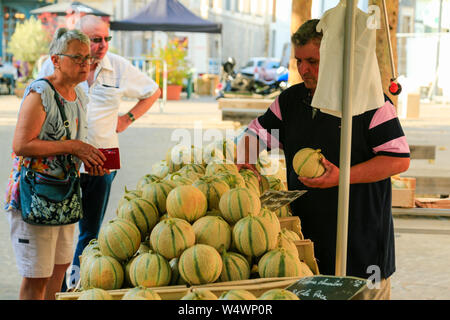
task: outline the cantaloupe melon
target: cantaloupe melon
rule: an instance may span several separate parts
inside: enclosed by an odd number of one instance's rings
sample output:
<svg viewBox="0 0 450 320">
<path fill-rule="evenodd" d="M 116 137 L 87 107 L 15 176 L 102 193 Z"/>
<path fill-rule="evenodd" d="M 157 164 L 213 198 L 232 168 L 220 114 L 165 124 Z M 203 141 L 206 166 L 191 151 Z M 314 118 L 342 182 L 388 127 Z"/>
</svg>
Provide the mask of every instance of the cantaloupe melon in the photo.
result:
<svg viewBox="0 0 450 320">
<path fill-rule="evenodd" d="M 271 289 L 262 294 L 258 299 L 259 300 L 300 300 L 300 298 L 292 292 L 285 289 Z"/>
<path fill-rule="evenodd" d="M 138 228 L 133 223 L 126 219 L 118 218 L 114 218 L 101 227 L 98 240 L 100 250 L 103 255 L 111 256 L 120 261 L 126 260 L 133 256 L 139 248 L 141 241 L 141 234 Z"/>
<path fill-rule="evenodd" d="M 185 250 L 181 255 L 179 261 L 179 272 L 185 281 L 192 285 L 197 285 L 211 283 L 217 280 L 221 274 L 223 263 L 220 255 L 216 249 L 211 246 L 203 244 L 197 244 Z"/>
<path fill-rule="evenodd" d="M 114 300 L 112 296 L 105 290 L 98 288 L 91 288 L 93 289 L 83 290 L 81 293 L 78 297 L 77 300 Z"/>
<path fill-rule="evenodd" d="M 222 217 L 218 216 L 204 216 L 193 223 L 192 227 L 195 233 L 195 242 L 198 244 L 205 244 L 209 245 L 213 247 L 220 252 L 224 249 L 227 250 L 229 249 L 231 242 L 231 229 L 229 225 Z"/>
<path fill-rule="evenodd" d="M 106 290 L 121 289 L 124 279 L 124 271 L 122 265 L 117 260 L 112 257 L 99 254 L 95 254 L 89 258 L 88 262 L 83 264 L 83 266 L 80 270 L 81 286 L 85 289 L 98 288 Z"/>
<path fill-rule="evenodd" d="M 185 220 L 177 218 L 168 218 L 159 222 L 154 228 L 151 233 L 150 238 L 151 248 L 169 260 L 176 257 L 179 257 L 184 250 L 195 244 L 195 233 L 193 227 Z"/>
<path fill-rule="evenodd" d="M 258 264 L 258 271 L 261 278 L 282 277 L 291 277 L 304 276 L 309 273 L 309 267 L 305 272 L 303 269 L 306 264 L 302 264 L 298 257 L 290 251 L 289 251 L 279 247 L 264 254 L 260 260 Z"/>
<path fill-rule="evenodd" d="M 224 181 L 220 180 L 213 176 L 203 176 L 193 183 L 192 185 L 202 191 L 205 196 L 207 200 L 208 206 L 208 211 L 217 210 L 219 209 L 219 202 L 222 195 L 230 189 L 229 185 Z"/>
<path fill-rule="evenodd" d="M 122 296 L 122 300 L 162 300 L 161 296 L 155 291 L 151 289 L 142 286 L 138 286 L 129 290 Z"/>
<path fill-rule="evenodd" d="M 245 217 L 250 214 L 254 215 L 258 215 L 260 211 L 261 207 L 261 202 L 257 194 L 249 189 L 245 188 L 236 188 L 228 191 L 223 194 L 220 200 L 219 204 L 219 208 L 222 214 L 222 216 L 227 222 L 231 224 L 235 224 L 239 220 Z"/>
<path fill-rule="evenodd" d="M 223 293 L 220 295 L 218 300 L 257 300 L 256 296 L 254 294 L 247 290 L 241 289 L 233 289 Z"/>
<path fill-rule="evenodd" d="M 206 197 L 203 192 L 194 186 L 190 185 L 183 186 L 179 186 L 170 191 L 167 197 L 166 204 L 167 212 L 169 217 L 184 219 L 189 222 L 192 223 L 206 214 L 208 204 Z"/>
<path fill-rule="evenodd" d="M 141 241 L 145 240 L 146 236 L 150 234 L 150 232 L 159 220 L 159 213 L 157 207 L 151 202 L 146 199 L 142 198 L 134 198 L 124 204 L 118 209 L 117 214 L 118 217 L 128 220 L 134 224 L 139 230 L 141 234 Z"/>
<path fill-rule="evenodd" d="M 169 181 L 163 180 L 159 180 L 161 181 L 156 181 L 145 185 L 143 188 L 141 197 L 155 204 L 157 207 L 160 215 L 163 215 L 166 211 L 166 202 L 168 193 L 176 186 Z"/>
<path fill-rule="evenodd" d="M 250 278 L 250 266 L 246 258 L 242 255 L 238 253 L 224 250 L 221 255 L 222 256 L 223 266 L 221 274 L 219 280 L 223 282 L 226 281 L 230 281 L 245 280 Z"/>
<path fill-rule="evenodd" d="M 155 252 L 150 251 L 150 252 L 141 254 L 135 258 L 130 267 L 130 280 L 134 286 L 153 287 L 165 286 L 169 284 L 171 279 L 171 269 L 168 261 L 161 255 Z"/>
<path fill-rule="evenodd" d="M 275 248 L 277 243 L 277 231 L 272 224 L 266 218 L 253 215 L 248 215 L 237 222 L 234 227 L 232 232 L 233 236 L 233 242 L 238 251 L 248 256 L 258 257 Z"/>
<path fill-rule="evenodd" d="M 296 152 L 294 156 L 292 163 L 294 170 L 300 177 L 304 177 L 313 178 L 321 176 L 325 171 L 325 169 L 321 162 L 323 156 L 320 149 L 315 150 L 311 148 L 304 148 Z"/>
<path fill-rule="evenodd" d="M 209 290 L 205 289 L 201 288 L 203 289 L 191 289 L 186 295 L 181 298 L 181 300 L 218 300 L 217 296 Z"/>
</svg>

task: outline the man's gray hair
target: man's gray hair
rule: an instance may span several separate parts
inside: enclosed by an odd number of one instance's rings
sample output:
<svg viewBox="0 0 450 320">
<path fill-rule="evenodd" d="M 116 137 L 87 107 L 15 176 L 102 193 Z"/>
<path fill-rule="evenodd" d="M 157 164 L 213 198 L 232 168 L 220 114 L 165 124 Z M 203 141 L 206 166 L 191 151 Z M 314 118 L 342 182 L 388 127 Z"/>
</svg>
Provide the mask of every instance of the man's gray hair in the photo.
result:
<svg viewBox="0 0 450 320">
<path fill-rule="evenodd" d="M 322 32 L 318 32 L 316 31 L 316 27 L 320 20 L 318 19 L 311 19 L 302 24 L 294 34 L 292 35 L 291 40 L 294 46 L 303 46 L 307 44 L 308 42 L 312 40 L 317 41 L 319 44 L 321 40 L 323 35 Z"/>
<path fill-rule="evenodd" d="M 49 55 L 52 55 L 66 53 L 69 42 L 73 40 L 77 40 L 89 46 L 90 44 L 90 40 L 88 36 L 79 30 L 77 29 L 70 30 L 66 28 L 59 28 L 55 33 L 52 41 L 50 45 Z"/>
</svg>

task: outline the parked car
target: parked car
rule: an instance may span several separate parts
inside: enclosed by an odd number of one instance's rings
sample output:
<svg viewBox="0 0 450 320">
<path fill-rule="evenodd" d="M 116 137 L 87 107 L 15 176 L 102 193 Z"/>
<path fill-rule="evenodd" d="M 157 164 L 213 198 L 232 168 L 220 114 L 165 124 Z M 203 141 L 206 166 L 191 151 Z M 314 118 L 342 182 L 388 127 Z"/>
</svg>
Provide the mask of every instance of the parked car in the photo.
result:
<svg viewBox="0 0 450 320">
<path fill-rule="evenodd" d="M 258 75 L 254 77 L 258 79 L 260 80 L 269 81 L 277 80 L 276 79 L 278 76 L 277 71 L 279 67 L 280 69 L 280 59 L 272 58 L 268 58 L 263 64 L 262 66 L 258 68 L 257 73 Z"/>
<path fill-rule="evenodd" d="M 238 71 L 244 75 L 244 76 L 253 77 L 258 71 L 258 70 L 264 63 L 267 59 L 266 57 L 252 57 L 244 66 L 243 68 Z"/>
</svg>

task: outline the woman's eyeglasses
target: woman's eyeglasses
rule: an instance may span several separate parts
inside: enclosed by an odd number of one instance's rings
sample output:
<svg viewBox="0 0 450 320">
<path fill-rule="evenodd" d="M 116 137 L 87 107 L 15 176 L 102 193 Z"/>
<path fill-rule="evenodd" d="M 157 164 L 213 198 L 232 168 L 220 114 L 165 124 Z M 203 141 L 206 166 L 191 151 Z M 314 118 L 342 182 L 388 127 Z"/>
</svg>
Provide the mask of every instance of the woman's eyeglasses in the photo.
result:
<svg viewBox="0 0 450 320">
<path fill-rule="evenodd" d="M 62 56 L 66 56 L 71 58 L 77 64 L 84 64 L 85 62 L 90 65 L 94 63 L 95 62 L 95 58 L 89 55 L 85 56 L 79 55 L 61 54 L 57 54 L 57 55 Z"/>
<path fill-rule="evenodd" d="M 101 43 L 103 39 L 106 43 L 107 42 L 111 41 L 112 37 L 113 36 L 108 36 L 106 37 L 101 37 L 91 38 L 90 40 L 94 43 Z"/>
</svg>

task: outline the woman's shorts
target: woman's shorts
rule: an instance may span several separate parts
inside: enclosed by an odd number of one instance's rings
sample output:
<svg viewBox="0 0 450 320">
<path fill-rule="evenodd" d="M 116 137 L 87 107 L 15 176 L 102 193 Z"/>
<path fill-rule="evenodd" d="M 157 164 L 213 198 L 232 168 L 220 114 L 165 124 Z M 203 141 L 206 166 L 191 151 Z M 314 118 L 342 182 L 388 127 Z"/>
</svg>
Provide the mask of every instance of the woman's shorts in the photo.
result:
<svg viewBox="0 0 450 320">
<path fill-rule="evenodd" d="M 8 219 L 10 224 L 10 230 L 11 240 L 16 258 L 16 261 L 19 272 L 23 277 L 30 278 L 49 278 L 53 273 L 54 264 L 65 264 L 70 263 L 73 257 L 73 251 L 75 224 L 59 226 L 42 226 L 29 224 L 23 221 L 20 212 L 7 212 Z"/>
</svg>

